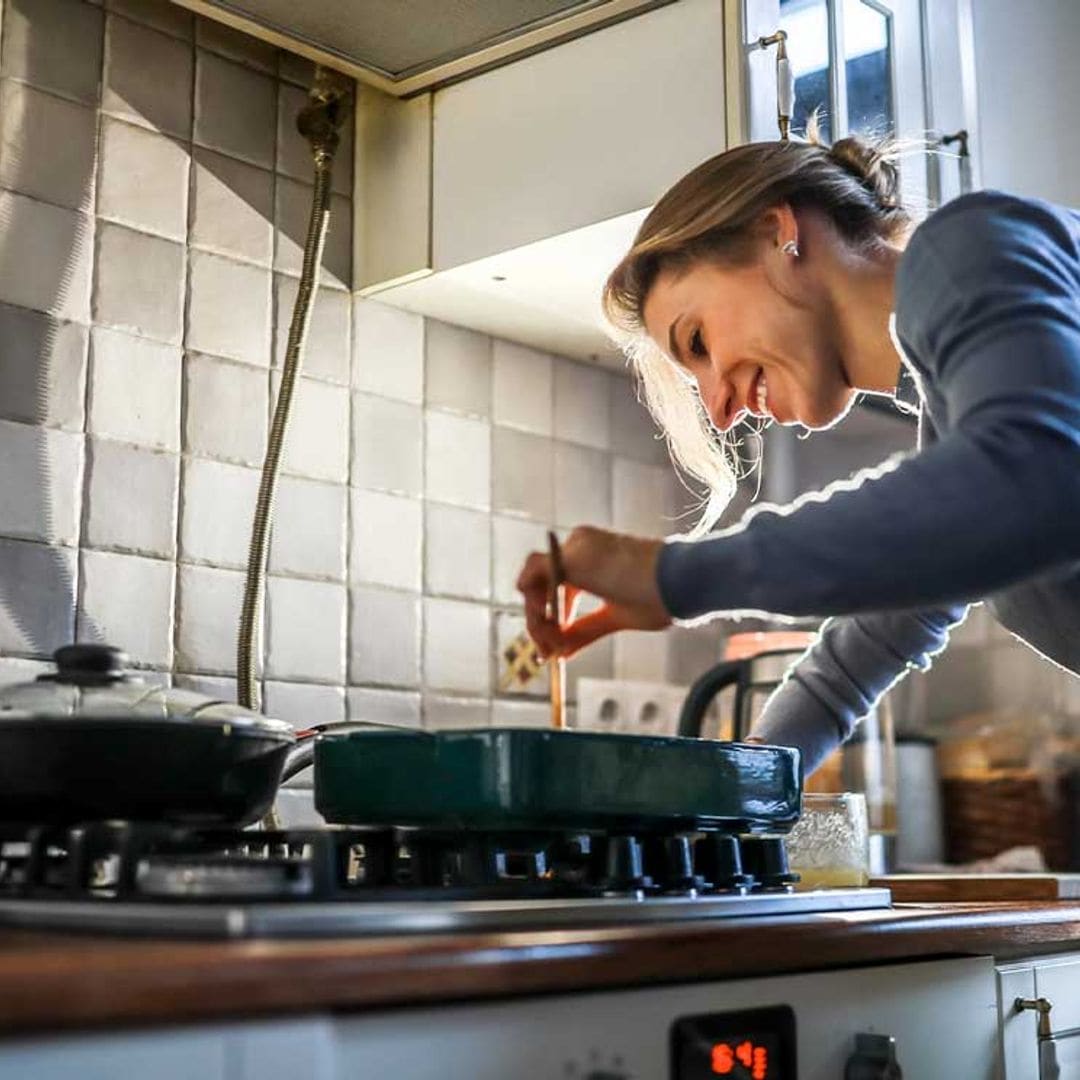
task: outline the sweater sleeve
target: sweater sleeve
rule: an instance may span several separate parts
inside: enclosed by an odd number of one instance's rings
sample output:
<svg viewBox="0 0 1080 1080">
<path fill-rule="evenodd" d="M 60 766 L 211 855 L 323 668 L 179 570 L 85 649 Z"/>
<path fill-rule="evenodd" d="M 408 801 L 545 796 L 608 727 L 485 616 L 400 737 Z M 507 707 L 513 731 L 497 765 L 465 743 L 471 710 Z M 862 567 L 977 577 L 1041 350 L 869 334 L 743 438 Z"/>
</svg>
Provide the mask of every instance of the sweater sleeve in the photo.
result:
<svg viewBox="0 0 1080 1080">
<path fill-rule="evenodd" d="M 933 656 L 946 647 L 950 629 L 965 619 L 968 608 L 960 606 L 915 612 L 867 614 L 826 620 L 811 647 L 789 670 L 783 682 L 769 698 L 752 734 L 772 744 L 798 747 L 806 776 L 811 774 L 834 749 L 851 735 L 857 723 L 875 706 L 883 695 L 912 668 L 927 669 Z"/>
<path fill-rule="evenodd" d="M 719 611 L 821 616 L 933 608 L 965 603 L 1080 558 L 1080 239 L 1075 221 L 1037 203 L 988 195 L 944 208 L 915 233 L 897 280 L 897 327 L 902 343 L 925 363 L 923 374 L 945 403 L 944 436 L 928 449 L 782 508 L 764 507 L 734 528 L 697 542 L 671 541 L 662 550 L 657 570 L 660 595 L 675 618 L 688 619 Z"/>
</svg>

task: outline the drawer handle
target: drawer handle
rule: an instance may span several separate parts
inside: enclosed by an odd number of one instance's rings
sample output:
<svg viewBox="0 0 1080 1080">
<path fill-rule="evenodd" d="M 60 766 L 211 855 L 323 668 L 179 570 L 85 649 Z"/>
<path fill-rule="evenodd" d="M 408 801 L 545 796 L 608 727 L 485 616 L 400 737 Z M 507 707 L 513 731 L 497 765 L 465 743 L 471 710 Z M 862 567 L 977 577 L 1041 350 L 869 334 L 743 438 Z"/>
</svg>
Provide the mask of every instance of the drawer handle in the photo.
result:
<svg viewBox="0 0 1080 1080">
<path fill-rule="evenodd" d="M 1047 1038 L 1051 1037 L 1050 1018 L 1052 1003 L 1047 999 L 1042 997 L 1031 999 L 1017 997 L 1015 1001 L 1015 1008 L 1016 1012 L 1029 1011 L 1035 1011 L 1038 1015 L 1038 1034 L 1040 1038 Z"/>
</svg>

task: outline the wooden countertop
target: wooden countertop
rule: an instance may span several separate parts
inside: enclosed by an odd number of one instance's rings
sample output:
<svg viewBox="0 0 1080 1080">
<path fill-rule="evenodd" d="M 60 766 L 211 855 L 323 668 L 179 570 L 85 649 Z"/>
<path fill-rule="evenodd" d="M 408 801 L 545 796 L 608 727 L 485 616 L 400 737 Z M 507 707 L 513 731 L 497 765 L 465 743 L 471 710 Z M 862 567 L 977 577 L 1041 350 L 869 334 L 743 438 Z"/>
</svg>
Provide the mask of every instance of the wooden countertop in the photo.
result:
<svg viewBox="0 0 1080 1080">
<path fill-rule="evenodd" d="M 1080 902 L 901 905 L 891 910 L 761 918 L 626 928 L 316 940 L 201 942 L 112 938 L 10 930 L 0 932 L 0 1031 L 6 1034 L 102 1026 L 120 1026 L 295 1012 L 366 1009 L 389 1005 L 767 974 L 945 955 L 993 955 L 1003 958 L 1080 948 Z"/>
</svg>

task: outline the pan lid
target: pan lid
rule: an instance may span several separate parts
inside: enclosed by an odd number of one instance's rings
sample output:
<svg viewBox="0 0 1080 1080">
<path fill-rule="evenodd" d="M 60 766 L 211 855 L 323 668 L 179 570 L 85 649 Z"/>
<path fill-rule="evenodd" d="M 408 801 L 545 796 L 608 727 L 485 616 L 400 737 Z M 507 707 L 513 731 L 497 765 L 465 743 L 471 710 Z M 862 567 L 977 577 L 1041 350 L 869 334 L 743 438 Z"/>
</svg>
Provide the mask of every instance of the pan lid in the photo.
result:
<svg viewBox="0 0 1080 1080">
<path fill-rule="evenodd" d="M 224 723 L 243 729 L 257 729 L 261 732 L 292 736 L 292 727 L 281 721 L 267 718 L 232 702 L 217 700 L 192 690 L 149 685 L 126 671 L 127 657 L 122 650 L 103 644 L 72 644 L 54 652 L 55 672 L 39 676 L 37 680 L 0 689 L 0 719 L 39 719 L 84 717 L 94 719 L 183 720 L 220 725 Z"/>
</svg>

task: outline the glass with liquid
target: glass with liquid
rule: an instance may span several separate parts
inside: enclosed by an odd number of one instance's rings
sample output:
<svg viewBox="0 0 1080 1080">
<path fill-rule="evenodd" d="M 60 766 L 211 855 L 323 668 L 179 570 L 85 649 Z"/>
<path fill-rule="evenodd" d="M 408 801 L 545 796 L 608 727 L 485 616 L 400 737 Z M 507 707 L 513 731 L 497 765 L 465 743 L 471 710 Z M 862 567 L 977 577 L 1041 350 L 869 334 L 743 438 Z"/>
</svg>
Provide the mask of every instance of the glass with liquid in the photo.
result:
<svg viewBox="0 0 1080 1080">
<path fill-rule="evenodd" d="M 830 888 L 861 887 L 867 884 L 869 877 L 869 835 L 866 797 L 860 791 L 828 794 L 804 792 L 801 818 L 785 839 L 790 868 L 801 876 L 796 888 L 800 891 Z"/>
</svg>

